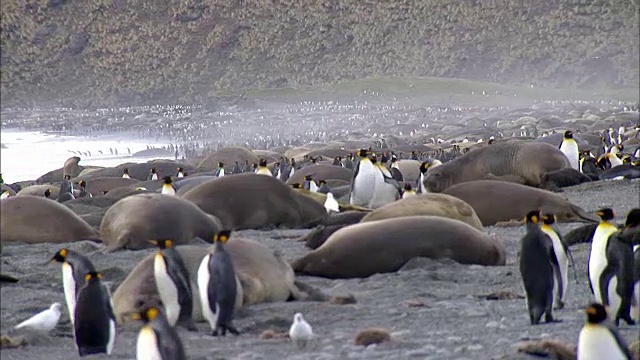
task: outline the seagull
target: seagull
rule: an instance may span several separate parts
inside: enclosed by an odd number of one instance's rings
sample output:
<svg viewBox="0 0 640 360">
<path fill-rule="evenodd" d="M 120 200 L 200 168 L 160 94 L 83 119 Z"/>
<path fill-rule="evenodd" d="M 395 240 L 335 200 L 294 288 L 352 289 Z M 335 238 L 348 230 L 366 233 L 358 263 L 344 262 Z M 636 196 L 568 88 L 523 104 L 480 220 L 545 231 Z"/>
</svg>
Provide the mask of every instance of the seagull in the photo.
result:
<svg viewBox="0 0 640 360">
<path fill-rule="evenodd" d="M 60 318 L 62 310 L 62 304 L 56 302 L 51 305 L 49 309 L 43 311 L 37 314 L 15 326 L 15 329 L 27 328 L 27 329 L 44 332 L 48 332 L 55 328 Z"/>
<path fill-rule="evenodd" d="M 289 336 L 299 348 L 304 347 L 308 341 L 312 339 L 313 335 L 312 327 L 304 319 L 301 313 L 296 313 L 294 316 L 294 321 L 290 328 L 289 332 Z"/>
<path fill-rule="evenodd" d="M 338 203 L 331 192 L 326 193 L 326 199 L 324 205 L 325 208 L 328 214 L 330 214 L 333 212 L 339 212 L 339 205 Z"/>
</svg>

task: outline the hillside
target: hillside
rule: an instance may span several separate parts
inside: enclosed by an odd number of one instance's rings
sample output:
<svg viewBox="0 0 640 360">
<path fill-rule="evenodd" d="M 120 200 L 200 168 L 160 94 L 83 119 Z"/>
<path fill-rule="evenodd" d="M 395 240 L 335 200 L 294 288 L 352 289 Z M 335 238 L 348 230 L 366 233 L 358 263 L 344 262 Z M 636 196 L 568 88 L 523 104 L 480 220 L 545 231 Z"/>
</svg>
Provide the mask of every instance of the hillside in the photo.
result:
<svg viewBox="0 0 640 360">
<path fill-rule="evenodd" d="M 2 0 L 1 37 L 2 106 L 33 105 L 64 105 L 89 106 L 162 102 L 203 102 L 244 89 L 304 87 L 375 77 L 452 77 L 508 84 L 571 88 L 630 88 L 639 86 L 638 28 L 635 21 L 637 0 L 598 1 L 556 0 L 531 2 L 515 0 L 467 0 L 463 1 L 433 0 L 364 1 L 358 0 L 174 0 L 161 2 L 149 0 Z"/>
</svg>

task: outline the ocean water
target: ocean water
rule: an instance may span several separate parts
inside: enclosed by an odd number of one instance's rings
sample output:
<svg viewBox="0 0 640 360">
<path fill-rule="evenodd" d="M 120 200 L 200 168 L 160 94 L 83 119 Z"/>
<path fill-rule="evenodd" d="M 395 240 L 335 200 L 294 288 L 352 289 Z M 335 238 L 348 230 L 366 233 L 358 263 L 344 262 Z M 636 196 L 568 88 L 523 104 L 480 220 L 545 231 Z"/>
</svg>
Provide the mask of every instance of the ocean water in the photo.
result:
<svg viewBox="0 0 640 360">
<path fill-rule="evenodd" d="M 86 166 L 95 166 L 110 167 L 127 162 L 141 163 L 151 159 L 146 157 L 132 157 L 135 152 L 147 149 L 147 145 L 155 147 L 160 147 L 167 144 L 148 139 L 124 139 L 111 136 L 88 138 L 84 137 L 68 136 L 38 132 L 11 131 L 3 129 L 0 133 L 0 141 L 5 148 L 0 149 L 0 171 L 5 182 L 10 183 L 21 181 L 34 180 L 49 171 L 62 167 L 64 163 L 69 157 L 77 156 L 81 158 L 80 164 Z M 118 155 L 111 154 L 110 148 L 117 149 Z M 90 152 L 91 155 L 77 154 L 78 151 L 85 152 Z"/>
</svg>

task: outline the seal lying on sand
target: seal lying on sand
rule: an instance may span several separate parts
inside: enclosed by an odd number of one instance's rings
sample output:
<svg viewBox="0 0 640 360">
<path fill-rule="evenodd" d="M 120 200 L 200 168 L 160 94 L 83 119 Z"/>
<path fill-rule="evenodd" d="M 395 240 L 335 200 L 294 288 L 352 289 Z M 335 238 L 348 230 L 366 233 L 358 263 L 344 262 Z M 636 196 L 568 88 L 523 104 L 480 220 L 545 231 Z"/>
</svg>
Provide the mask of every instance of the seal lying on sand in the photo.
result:
<svg viewBox="0 0 640 360">
<path fill-rule="evenodd" d="M 505 247 L 498 241 L 460 221 L 436 216 L 409 216 L 356 224 L 345 227 L 332 234 L 322 246 L 293 262 L 292 266 L 296 273 L 332 278 L 346 278 L 367 277 L 376 273 L 384 273 L 397 271 L 408 261 L 416 257 L 442 258 L 447 257 L 463 264 L 505 265 Z"/>
<path fill-rule="evenodd" d="M 107 210 L 100 226 L 100 231 L 103 242 L 107 247 L 104 251 L 111 252 L 124 248 L 132 250 L 136 250 L 153 247 L 147 240 L 166 239 L 172 239 L 176 245 L 190 243 L 196 237 L 211 242 L 215 233 L 221 230 L 219 221 L 215 218 L 206 214 L 195 205 L 178 197 L 152 193 L 133 195 L 120 200 Z"/>
<path fill-rule="evenodd" d="M 557 148 L 547 143 L 519 141 L 492 144 L 469 152 L 451 161 L 427 171 L 425 184 L 430 192 L 441 192 L 449 187 L 459 183 L 490 178 L 498 180 L 504 176 L 503 180 L 518 182 L 528 186 L 540 187 L 544 186 L 544 177 L 547 173 L 570 167 L 569 159 Z"/>
<path fill-rule="evenodd" d="M 556 215 L 558 222 L 597 222 L 596 218 L 588 214 L 584 210 L 552 192 L 510 182 L 489 180 L 480 180 L 458 184 L 446 189 L 443 193 L 454 196 L 464 201 L 473 207 L 484 226 L 491 226 L 499 222 L 515 220 L 519 222 L 533 209 L 537 209 L 544 213 L 552 213 Z"/>
<path fill-rule="evenodd" d="M 286 301 L 290 299 L 303 299 L 306 295 L 294 285 L 295 276 L 289 264 L 273 254 L 271 250 L 256 241 L 238 238 L 232 238 L 225 246 L 225 250 L 230 254 L 234 264 L 236 275 L 241 285 L 238 289 L 238 297 L 236 301 L 236 309 L 246 305 L 268 302 Z M 113 294 L 114 311 L 119 322 L 123 320 L 122 315 L 131 311 L 137 311 L 150 304 L 157 304 L 160 300 L 154 279 L 153 264 L 154 254 L 150 254 L 138 263 Z M 207 253 L 207 247 L 191 245 L 176 246 L 187 267 L 192 284 L 194 304 L 193 309 L 193 317 L 195 321 L 204 321 L 199 300 L 197 281 L 197 272 L 202 260 Z"/>
<path fill-rule="evenodd" d="M 37 196 L 24 195 L 6 198 L 0 201 L 0 242 L 51 243 L 62 243 L 80 240 L 94 240 L 99 239 L 99 235 L 93 228 L 65 206 L 55 201 Z"/>
<path fill-rule="evenodd" d="M 236 230 L 241 229 L 257 229 L 272 226 L 283 226 L 289 228 L 305 228 L 321 223 L 327 216 L 324 206 L 317 201 L 305 195 L 298 193 L 278 179 L 268 176 L 246 173 L 224 177 L 198 185 L 184 194 L 183 198 L 192 202 L 206 212 L 220 219 L 223 228 Z"/>
<path fill-rule="evenodd" d="M 453 219 L 461 221 L 479 230 L 482 230 L 482 223 L 471 206 L 463 201 L 453 196 L 442 194 L 426 193 L 428 194 L 420 194 L 387 204 L 366 215 L 360 222 L 366 222 L 392 218 L 417 215 L 432 216 L 439 216 Z"/>
<path fill-rule="evenodd" d="M 305 181 L 305 177 L 310 175 L 314 181 L 324 180 L 333 180 L 338 179 L 348 181 L 350 182 L 353 176 L 353 170 L 339 166 L 329 165 L 310 165 L 298 170 L 287 180 L 287 184 L 302 183 Z"/>
</svg>

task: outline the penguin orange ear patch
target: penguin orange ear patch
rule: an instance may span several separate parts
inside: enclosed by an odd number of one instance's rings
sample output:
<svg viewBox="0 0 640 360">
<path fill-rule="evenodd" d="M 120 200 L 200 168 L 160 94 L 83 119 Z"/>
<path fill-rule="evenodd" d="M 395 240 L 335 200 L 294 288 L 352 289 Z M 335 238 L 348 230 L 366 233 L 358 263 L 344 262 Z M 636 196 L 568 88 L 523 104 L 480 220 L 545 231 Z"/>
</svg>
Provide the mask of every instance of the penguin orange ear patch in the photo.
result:
<svg viewBox="0 0 640 360">
<path fill-rule="evenodd" d="M 147 319 L 150 321 L 154 320 L 157 317 L 159 310 L 153 307 L 151 307 L 147 310 L 146 315 Z"/>
<path fill-rule="evenodd" d="M 168 248 L 172 247 L 173 245 L 173 244 L 172 240 L 165 240 L 165 247 Z"/>
<path fill-rule="evenodd" d="M 597 312 L 596 308 L 592 306 L 590 306 L 586 308 L 585 312 L 590 315 L 595 315 Z"/>
<path fill-rule="evenodd" d="M 85 281 L 87 281 L 91 280 L 92 276 L 91 274 L 86 274 L 85 277 Z"/>
<path fill-rule="evenodd" d="M 67 256 L 67 249 L 61 249 L 59 252 L 60 256 L 65 257 Z"/>
</svg>

